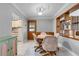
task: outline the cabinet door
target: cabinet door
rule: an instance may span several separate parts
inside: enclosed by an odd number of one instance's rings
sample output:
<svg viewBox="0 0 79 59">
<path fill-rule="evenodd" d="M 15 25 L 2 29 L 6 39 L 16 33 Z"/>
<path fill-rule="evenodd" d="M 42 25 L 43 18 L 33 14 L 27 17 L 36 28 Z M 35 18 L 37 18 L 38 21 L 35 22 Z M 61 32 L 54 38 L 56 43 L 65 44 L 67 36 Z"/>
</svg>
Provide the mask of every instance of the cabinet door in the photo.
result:
<svg viewBox="0 0 79 59">
<path fill-rule="evenodd" d="M 12 41 L 14 40 L 8 40 L 8 56 L 13 56 L 13 51 L 12 48 L 13 50 Z"/>
<path fill-rule="evenodd" d="M 4 42 L 2 46 L 2 50 L 1 48 L 2 52 L 1 56 L 2 55 L 3 56 L 7 56 L 8 48 L 7 43 Z"/>
<path fill-rule="evenodd" d="M 2 54 L 2 42 L 0 42 L 0 57 Z"/>
<path fill-rule="evenodd" d="M 14 41 L 13 39 L 13 55 L 17 55 L 17 42 L 16 37 Z"/>
<path fill-rule="evenodd" d="M 1 55 L 1 44 L 0 46 L 0 57 Z"/>
</svg>

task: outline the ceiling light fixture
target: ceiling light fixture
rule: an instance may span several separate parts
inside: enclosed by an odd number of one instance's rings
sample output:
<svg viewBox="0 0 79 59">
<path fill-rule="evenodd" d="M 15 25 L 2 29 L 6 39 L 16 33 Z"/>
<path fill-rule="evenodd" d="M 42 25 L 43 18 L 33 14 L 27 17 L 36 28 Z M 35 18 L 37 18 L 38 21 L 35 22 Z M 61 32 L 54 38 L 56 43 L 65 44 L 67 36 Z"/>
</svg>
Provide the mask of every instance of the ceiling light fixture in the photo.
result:
<svg viewBox="0 0 79 59">
<path fill-rule="evenodd" d="M 39 7 L 41 8 L 37 8 L 37 12 L 39 16 L 40 14 L 40 16 L 43 15 L 44 9 L 45 8 Z"/>
<path fill-rule="evenodd" d="M 42 15 L 43 13 L 42 12 L 38 12 L 38 15 Z"/>
</svg>

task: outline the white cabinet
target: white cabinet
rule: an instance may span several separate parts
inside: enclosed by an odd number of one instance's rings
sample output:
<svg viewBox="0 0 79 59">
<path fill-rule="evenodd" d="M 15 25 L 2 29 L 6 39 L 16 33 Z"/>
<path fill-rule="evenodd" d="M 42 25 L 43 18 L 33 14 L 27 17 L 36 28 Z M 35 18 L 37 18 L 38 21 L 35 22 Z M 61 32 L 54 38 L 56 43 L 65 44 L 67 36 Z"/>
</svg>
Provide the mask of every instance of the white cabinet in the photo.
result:
<svg viewBox="0 0 79 59">
<path fill-rule="evenodd" d="M 0 56 L 12 56 L 17 55 L 17 41 L 16 37 L 12 36 L 7 36 L 9 37 L 4 37 L 0 38 Z"/>
</svg>

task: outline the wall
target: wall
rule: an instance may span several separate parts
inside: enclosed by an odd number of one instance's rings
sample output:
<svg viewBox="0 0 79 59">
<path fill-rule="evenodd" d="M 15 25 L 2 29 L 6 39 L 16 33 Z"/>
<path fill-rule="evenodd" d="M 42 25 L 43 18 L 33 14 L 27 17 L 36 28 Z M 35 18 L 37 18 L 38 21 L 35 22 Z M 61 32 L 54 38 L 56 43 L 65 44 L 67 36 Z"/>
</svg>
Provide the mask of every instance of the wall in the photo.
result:
<svg viewBox="0 0 79 59">
<path fill-rule="evenodd" d="M 56 34 L 56 19 L 54 18 L 53 22 L 52 22 L 54 34 Z"/>
<path fill-rule="evenodd" d="M 10 7 L 9 4 L 3 3 L 1 4 L 0 5 L 0 37 L 11 35 L 11 23 L 10 22 L 12 18 L 10 11 Z"/>
<path fill-rule="evenodd" d="M 63 37 L 62 44 L 62 45 L 70 51 L 72 55 L 78 55 L 79 57 L 79 41 L 68 38 Z"/>
<path fill-rule="evenodd" d="M 52 28 L 53 27 L 52 24 L 52 20 L 48 19 L 50 20 L 44 20 L 46 19 L 42 20 L 37 20 L 37 32 L 52 32 L 53 31 Z"/>
</svg>

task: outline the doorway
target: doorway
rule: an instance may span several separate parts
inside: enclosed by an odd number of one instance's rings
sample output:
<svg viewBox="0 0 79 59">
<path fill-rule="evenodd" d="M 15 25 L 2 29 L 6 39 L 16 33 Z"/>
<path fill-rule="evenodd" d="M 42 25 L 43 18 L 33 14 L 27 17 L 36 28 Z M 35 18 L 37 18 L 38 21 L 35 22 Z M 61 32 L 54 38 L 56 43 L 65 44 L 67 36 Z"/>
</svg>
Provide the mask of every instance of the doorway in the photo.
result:
<svg viewBox="0 0 79 59">
<path fill-rule="evenodd" d="M 36 32 L 36 20 L 28 20 L 27 22 L 28 26 L 27 30 L 28 28 L 27 32 L 28 36 L 28 40 L 33 40 L 33 35 L 31 34 Z"/>
</svg>

